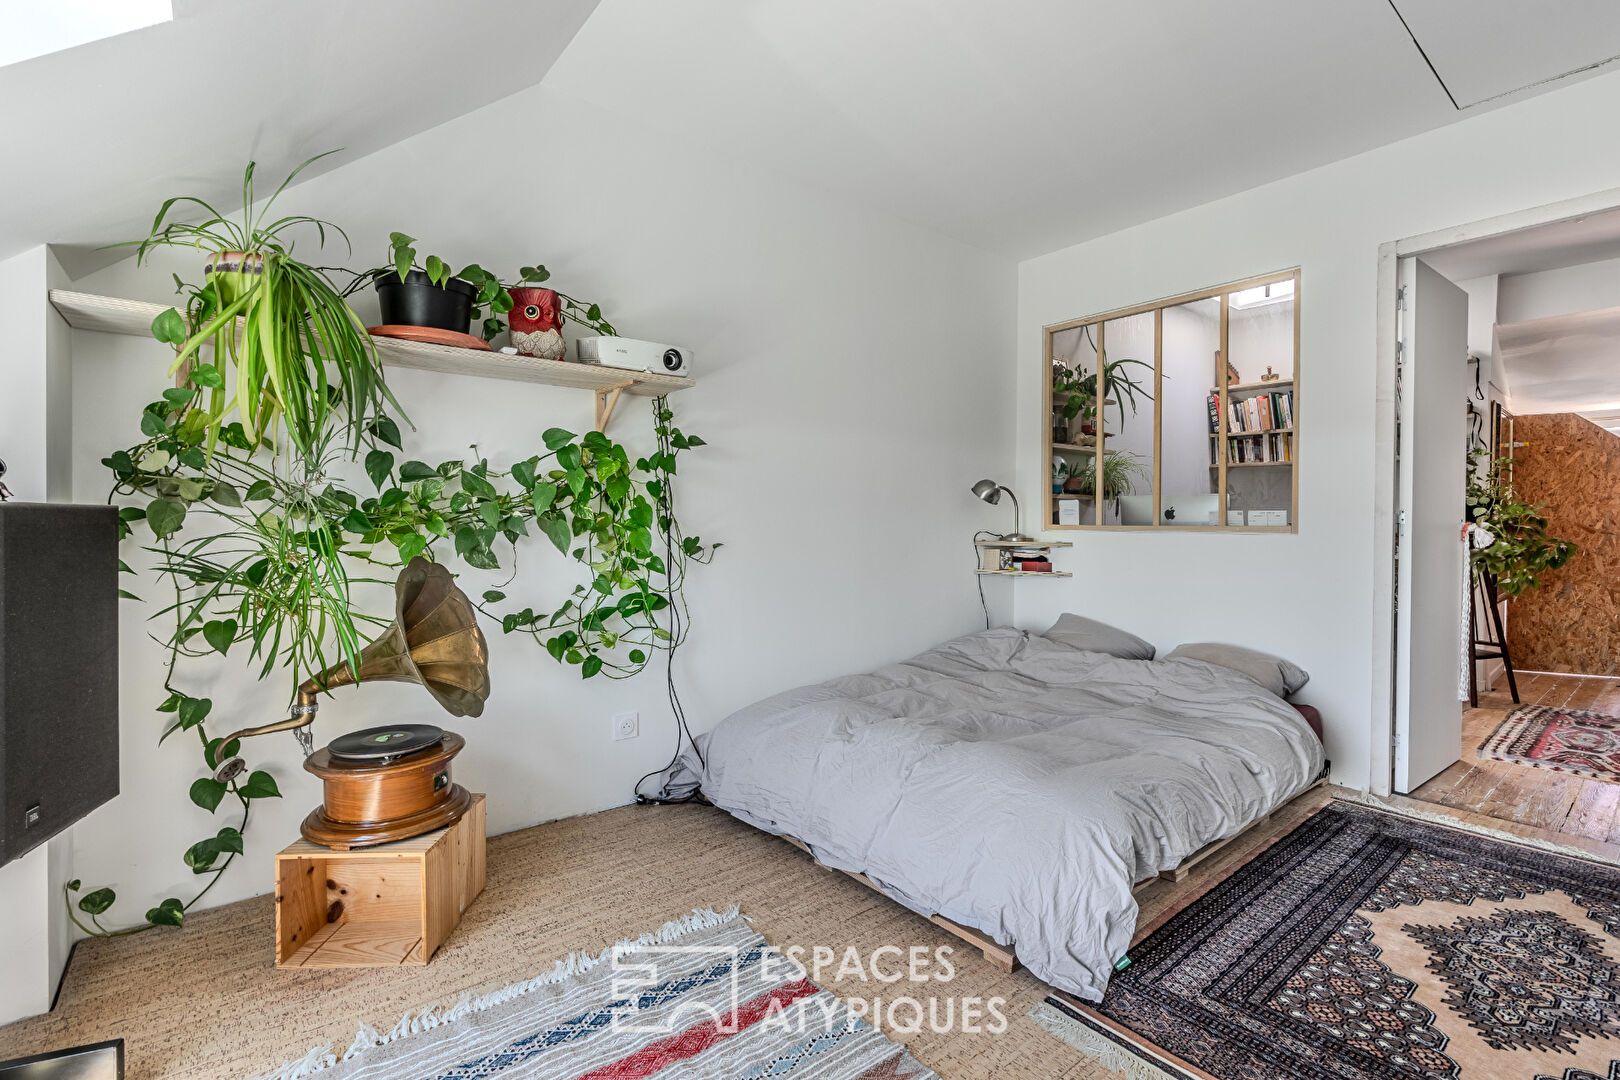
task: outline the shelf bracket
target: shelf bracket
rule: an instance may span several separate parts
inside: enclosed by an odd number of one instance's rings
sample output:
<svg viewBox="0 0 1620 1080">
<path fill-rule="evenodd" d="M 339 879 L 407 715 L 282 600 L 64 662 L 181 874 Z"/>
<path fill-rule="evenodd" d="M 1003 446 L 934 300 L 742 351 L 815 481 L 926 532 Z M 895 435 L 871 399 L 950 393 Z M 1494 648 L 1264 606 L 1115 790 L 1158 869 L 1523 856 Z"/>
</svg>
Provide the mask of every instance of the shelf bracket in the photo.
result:
<svg viewBox="0 0 1620 1080">
<path fill-rule="evenodd" d="M 624 390 L 636 383 L 634 379 L 615 385 L 594 390 L 595 406 L 595 430 L 604 434 Z"/>
</svg>

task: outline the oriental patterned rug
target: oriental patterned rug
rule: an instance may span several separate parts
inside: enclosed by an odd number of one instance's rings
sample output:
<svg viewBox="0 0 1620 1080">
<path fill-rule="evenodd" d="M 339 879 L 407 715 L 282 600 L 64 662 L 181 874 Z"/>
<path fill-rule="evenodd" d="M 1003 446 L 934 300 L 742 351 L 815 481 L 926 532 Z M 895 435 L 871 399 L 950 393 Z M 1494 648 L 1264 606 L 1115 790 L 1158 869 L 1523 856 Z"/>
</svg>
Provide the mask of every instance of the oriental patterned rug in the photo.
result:
<svg viewBox="0 0 1620 1080">
<path fill-rule="evenodd" d="M 1595 712 L 1531 705 L 1514 708 L 1477 751 L 1482 759 L 1504 761 L 1620 783 L 1620 718 Z"/>
<path fill-rule="evenodd" d="M 733 908 L 726 912 L 703 911 L 596 954 L 576 953 L 538 977 L 484 995 L 408 1014 L 386 1035 L 364 1027 L 341 1058 L 332 1046 L 319 1046 L 270 1075 L 280 1080 L 605 1080 L 701 1080 L 722 1076 L 739 1080 L 940 1080 L 897 1045 L 852 1013 L 842 1001 L 805 978 L 803 970 L 776 951 Z"/>
<path fill-rule="evenodd" d="M 1101 1003 L 1089 1005 L 1054 994 L 1036 1009 L 1036 1022 L 1127 1076 L 1251 1080 L 1332 1077 L 1338 1080 L 1620 1080 L 1620 868 L 1615 867 L 1336 800 L 1169 919 L 1128 953 L 1129 965 L 1114 975 Z"/>
</svg>

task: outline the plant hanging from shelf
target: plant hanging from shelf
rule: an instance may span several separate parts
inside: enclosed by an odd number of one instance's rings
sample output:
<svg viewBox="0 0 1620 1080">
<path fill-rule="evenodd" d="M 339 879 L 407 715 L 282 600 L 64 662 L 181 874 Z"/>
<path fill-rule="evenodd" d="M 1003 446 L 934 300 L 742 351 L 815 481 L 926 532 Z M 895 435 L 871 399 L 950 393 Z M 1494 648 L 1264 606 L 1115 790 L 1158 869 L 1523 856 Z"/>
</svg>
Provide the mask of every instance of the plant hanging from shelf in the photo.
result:
<svg viewBox="0 0 1620 1080">
<path fill-rule="evenodd" d="M 250 161 L 243 173 L 241 220 L 226 218 L 200 197 L 179 195 L 164 201 L 146 238 L 117 246 L 134 246 L 139 264 L 156 248 L 169 246 L 211 250 L 201 286 L 175 279 L 178 291 L 187 296 L 183 314 L 174 307 L 160 314 L 151 327 L 156 338 L 176 347 L 171 376 L 192 365 L 197 370 L 190 382 L 205 394 L 197 406 L 195 423 L 203 425 L 205 454 L 213 451 L 226 418 L 234 412 L 247 437 L 280 446 L 283 431 L 292 449 L 313 463 L 330 427 L 339 426 L 351 451 L 359 449 L 362 435 L 389 407 L 402 412 L 387 389 L 372 340 L 326 273 L 293 257 L 293 231 L 312 231 L 323 247 L 329 229 L 347 241 L 347 234 L 329 222 L 303 215 L 269 218 L 276 200 L 301 171 L 335 151 L 328 151 L 300 163 L 261 206 L 254 203 L 255 164 Z M 208 216 L 200 223 L 169 219 L 176 208 L 199 208 Z M 212 347 L 213 364 L 201 364 L 203 348 Z M 157 420 L 143 418 L 143 430 L 156 427 Z"/>
<path fill-rule="evenodd" d="M 1574 542 L 1550 537 L 1548 520 L 1540 514 L 1541 506 L 1519 502 L 1511 482 L 1512 459 L 1505 457 L 1491 461 L 1484 470 L 1478 467 L 1489 458 L 1485 451 L 1471 452 L 1466 497 L 1468 520 L 1484 529 L 1494 539 L 1484 548 L 1470 546 L 1472 567 L 1494 577 L 1499 595 L 1508 599 L 1540 586 L 1541 573 L 1564 566 L 1579 549 Z"/>
<path fill-rule="evenodd" d="M 111 498 L 120 500 L 120 538 L 150 532 L 146 550 L 162 593 L 152 616 L 167 627 L 154 637 L 167 651 L 162 740 L 192 732 L 207 774 L 190 783 L 190 801 L 213 815 L 228 800 L 241 817 L 188 847 L 183 861 L 207 882 L 188 902 L 172 896 L 148 910 L 143 924 L 111 930 L 99 921 L 117 899 L 110 887 L 79 895 L 79 880 L 64 884 L 70 915 L 87 935 L 131 934 L 159 925 L 176 926 L 236 859 L 254 801 L 281 796 L 272 774 L 259 770 L 223 782 L 212 770 L 241 749 L 208 734 L 214 703 L 189 692 L 176 672 L 181 659 L 244 662 L 261 680 L 283 670 L 289 691 L 339 657 L 356 667 L 360 644 L 393 615 L 356 609 L 350 592 L 356 584 L 391 582 L 391 573 L 415 556 L 455 556 L 480 569 L 516 568 L 519 541 L 534 529 L 584 570 L 586 578 L 561 603 L 514 607 L 510 582 L 484 592 L 478 610 L 508 633 L 526 635 L 583 677 L 629 678 L 645 668 L 658 652 L 679 646 L 688 626 L 684 589 L 689 566 L 708 562 L 719 546 L 685 534 L 676 513 L 673 485 L 680 453 L 706 443 L 679 430 L 665 397 L 652 399 L 654 452 L 639 458 L 600 432 L 543 431 L 531 453 L 502 472 L 480 455 L 430 464 L 404 457 L 400 427 L 379 405 L 391 399 L 378 368 L 367 394 L 351 395 L 349 382 L 320 380 L 333 355 L 322 347 L 291 346 L 282 358 L 301 359 L 305 376 L 325 404 L 297 413 L 312 426 L 293 437 L 298 454 L 279 453 L 273 418 L 291 418 L 281 399 L 287 378 L 267 379 L 234 421 L 218 406 L 229 368 L 251 380 L 259 369 L 224 336 L 230 324 L 206 315 L 199 331 L 177 336 L 168 325 L 154 325 L 154 335 L 189 363 L 182 386 L 168 388 L 141 412 L 142 441 L 102 459 L 114 477 Z M 341 478 L 347 462 L 359 462 L 375 494 L 355 490 Z M 305 339 L 324 343 L 336 311 L 311 316 Z M 190 292 L 231 308 L 212 282 Z M 352 576 L 351 567 L 389 568 L 390 577 Z M 211 361 L 199 348 L 198 337 L 215 346 Z"/>
</svg>

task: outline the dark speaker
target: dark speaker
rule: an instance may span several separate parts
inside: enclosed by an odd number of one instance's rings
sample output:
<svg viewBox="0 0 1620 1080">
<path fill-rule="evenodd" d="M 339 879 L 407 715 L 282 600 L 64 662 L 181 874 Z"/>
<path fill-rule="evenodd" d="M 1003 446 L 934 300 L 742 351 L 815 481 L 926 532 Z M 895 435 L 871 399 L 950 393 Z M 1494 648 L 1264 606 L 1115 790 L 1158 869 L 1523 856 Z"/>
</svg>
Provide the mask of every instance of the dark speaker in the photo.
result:
<svg viewBox="0 0 1620 1080">
<path fill-rule="evenodd" d="M 28 852 L 119 793 L 118 684 L 118 557 L 117 510 L 112 506 L 0 503 L 0 866 Z"/>
</svg>

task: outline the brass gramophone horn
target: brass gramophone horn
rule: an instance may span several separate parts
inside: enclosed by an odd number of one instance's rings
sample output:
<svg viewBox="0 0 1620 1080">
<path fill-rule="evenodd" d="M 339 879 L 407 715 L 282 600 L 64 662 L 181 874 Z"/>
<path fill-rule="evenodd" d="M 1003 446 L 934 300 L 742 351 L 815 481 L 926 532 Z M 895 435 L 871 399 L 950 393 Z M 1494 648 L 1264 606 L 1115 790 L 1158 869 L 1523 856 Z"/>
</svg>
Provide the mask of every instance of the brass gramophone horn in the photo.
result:
<svg viewBox="0 0 1620 1080">
<path fill-rule="evenodd" d="M 421 683 L 446 711 L 456 716 L 479 716 L 490 691 L 487 642 L 478 627 L 474 607 L 443 566 L 417 556 L 402 570 L 396 583 L 396 618 L 387 630 L 360 652 L 358 673 L 340 662 L 303 682 L 287 719 L 234 732 L 219 743 L 222 748 L 241 738 L 304 727 L 313 721 L 320 693 L 346 684 L 380 680 Z M 239 756 L 220 763 L 214 778 L 225 782 L 239 775 L 246 765 Z"/>
</svg>

